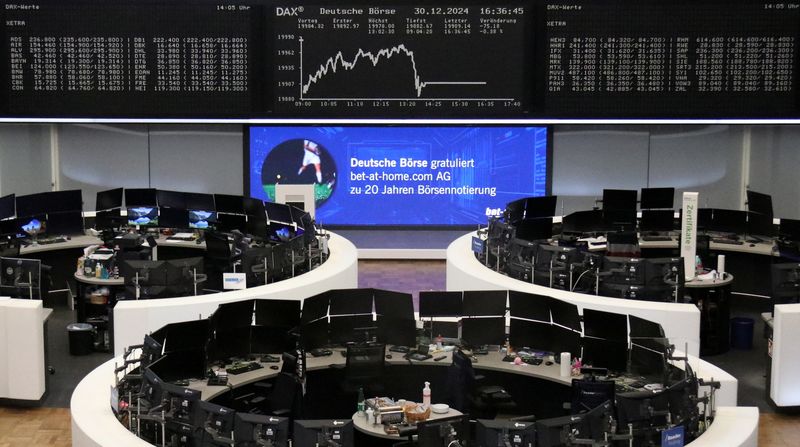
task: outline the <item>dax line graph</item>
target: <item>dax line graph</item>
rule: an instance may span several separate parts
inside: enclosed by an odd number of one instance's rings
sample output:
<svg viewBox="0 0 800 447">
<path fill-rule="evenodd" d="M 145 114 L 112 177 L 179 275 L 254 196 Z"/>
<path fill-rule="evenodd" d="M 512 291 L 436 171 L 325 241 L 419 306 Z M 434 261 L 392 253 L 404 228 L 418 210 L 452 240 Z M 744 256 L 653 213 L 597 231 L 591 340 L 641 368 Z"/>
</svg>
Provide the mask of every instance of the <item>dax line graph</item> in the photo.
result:
<svg viewBox="0 0 800 447">
<path fill-rule="evenodd" d="M 403 44 L 381 49 L 375 53 L 359 48 L 351 61 L 346 60 L 342 51 L 338 51 L 335 56 L 330 57 L 316 69 L 314 73 L 306 77 L 303 65 L 303 37 L 299 35 L 300 76 L 301 80 L 300 85 L 301 90 L 300 99 L 307 101 L 350 100 L 410 101 L 423 99 L 438 100 L 469 101 L 514 101 L 514 98 L 441 98 L 437 97 L 427 98 L 422 97 L 423 90 L 427 87 L 433 85 L 487 85 L 487 81 L 423 81 L 419 73 L 413 51 L 409 49 Z M 306 96 L 310 88 L 331 72 L 336 73 L 338 69 L 347 70 L 353 70 L 361 60 L 371 63 L 374 68 L 384 59 L 389 59 L 397 55 L 402 55 L 409 59 L 413 72 L 413 80 L 416 97 L 408 98 L 352 98 L 310 97 Z"/>
</svg>

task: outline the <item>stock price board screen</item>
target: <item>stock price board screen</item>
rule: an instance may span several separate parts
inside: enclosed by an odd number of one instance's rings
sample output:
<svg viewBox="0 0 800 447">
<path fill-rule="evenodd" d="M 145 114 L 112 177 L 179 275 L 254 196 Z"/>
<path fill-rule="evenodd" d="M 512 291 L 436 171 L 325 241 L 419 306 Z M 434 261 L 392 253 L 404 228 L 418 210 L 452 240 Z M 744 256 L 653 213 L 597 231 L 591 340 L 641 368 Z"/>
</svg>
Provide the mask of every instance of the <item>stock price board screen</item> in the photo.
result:
<svg viewBox="0 0 800 447">
<path fill-rule="evenodd" d="M 199 1 L 166 2 L 149 0 L 130 2 L 77 0 L 68 2 L 47 0 L 7 2 L 3 5 L 3 68 L 5 114 L 21 116 L 91 116 L 156 117 L 249 116 L 259 107 L 251 100 L 260 89 L 260 82 L 252 78 L 259 51 L 253 35 L 263 21 L 258 8 L 247 4 L 221 4 Z"/>
<path fill-rule="evenodd" d="M 519 3 L 512 6 L 483 6 L 469 2 L 454 2 L 447 4 L 396 4 L 375 2 L 371 4 L 350 4 L 304 5 L 274 8 L 274 45 L 275 113 L 279 115 L 327 115 L 339 110 L 354 116 L 471 116 L 522 115 L 528 104 L 526 81 L 526 44 L 529 32 L 528 11 Z"/>
<path fill-rule="evenodd" d="M 545 109 L 554 116 L 669 117 L 777 117 L 797 115 L 796 74 L 798 48 L 797 43 L 800 3 L 759 2 L 736 0 L 717 1 L 593 0 L 581 1 L 549 2 L 545 9 L 546 47 L 541 61 L 539 75 L 546 80 Z"/>
</svg>

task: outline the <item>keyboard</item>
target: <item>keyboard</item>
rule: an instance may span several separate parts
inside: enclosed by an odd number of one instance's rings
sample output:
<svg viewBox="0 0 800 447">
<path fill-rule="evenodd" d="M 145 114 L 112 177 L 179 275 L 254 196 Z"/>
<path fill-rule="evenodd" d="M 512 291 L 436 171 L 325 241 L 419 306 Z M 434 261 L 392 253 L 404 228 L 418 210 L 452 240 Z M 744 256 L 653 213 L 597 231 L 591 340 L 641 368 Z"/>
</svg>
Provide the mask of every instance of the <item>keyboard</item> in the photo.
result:
<svg viewBox="0 0 800 447">
<path fill-rule="evenodd" d="M 174 241 L 188 241 L 190 242 L 195 240 L 194 236 L 192 235 L 188 236 L 178 235 L 173 235 L 175 236 L 171 236 L 167 237 L 167 240 Z"/>
<path fill-rule="evenodd" d="M 543 363 L 543 359 L 538 357 L 523 357 L 523 362 L 530 365 L 540 365 Z"/>
<path fill-rule="evenodd" d="M 402 346 L 396 345 L 395 346 L 391 346 L 389 349 L 390 352 L 407 353 L 411 350 L 406 346 Z"/>
<path fill-rule="evenodd" d="M 744 243 L 743 241 L 730 239 L 718 238 L 714 238 L 710 241 L 718 244 L 739 245 L 743 245 Z"/>
<path fill-rule="evenodd" d="M 310 351 L 310 354 L 315 357 L 327 356 L 332 355 L 332 351 L 328 349 L 319 348 L 315 348 Z"/>
<path fill-rule="evenodd" d="M 419 353 L 417 352 L 413 352 L 415 353 L 411 353 L 408 355 L 408 359 L 418 361 L 423 361 L 432 358 L 432 355 Z"/>
<path fill-rule="evenodd" d="M 42 245 L 46 245 L 50 244 L 66 242 L 66 239 L 62 237 L 54 237 L 56 238 L 39 239 L 37 242 Z"/>
<path fill-rule="evenodd" d="M 247 363 L 241 364 L 235 364 L 225 369 L 228 374 L 236 375 L 263 368 L 262 364 L 255 362 L 251 362 Z"/>
<path fill-rule="evenodd" d="M 641 236 L 642 241 L 650 242 L 663 241 L 671 241 L 673 240 L 671 236 L 651 235 Z"/>
</svg>

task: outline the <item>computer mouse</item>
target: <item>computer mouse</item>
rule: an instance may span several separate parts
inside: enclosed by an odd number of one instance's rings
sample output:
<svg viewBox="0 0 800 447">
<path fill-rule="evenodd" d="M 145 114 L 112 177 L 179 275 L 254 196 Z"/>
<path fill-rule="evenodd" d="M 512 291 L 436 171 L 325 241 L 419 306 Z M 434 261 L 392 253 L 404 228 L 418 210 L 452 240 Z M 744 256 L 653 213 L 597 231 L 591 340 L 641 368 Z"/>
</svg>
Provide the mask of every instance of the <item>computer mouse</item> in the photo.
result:
<svg viewBox="0 0 800 447">
<path fill-rule="evenodd" d="M 757 245 L 754 243 L 749 244 L 750 247 L 754 247 Z"/>
<path fill-rule="evenodd" d="M 553 363 L 552 361 L 546 361 L 545 364 L 546 366 L 550 366 L 554 364 Z"/>
<path fill-rule="evenodd" d="M 388 354 L 384 357 L 386 357 L 386 359 L 392 359 L 393 356 Z"/>
<path fill-rule="evenodd" d="M 276 365 L 272 365 L 271 364 L 270 369 L 274 370 L 278 370 L 280 368 Z"/>
</svg>

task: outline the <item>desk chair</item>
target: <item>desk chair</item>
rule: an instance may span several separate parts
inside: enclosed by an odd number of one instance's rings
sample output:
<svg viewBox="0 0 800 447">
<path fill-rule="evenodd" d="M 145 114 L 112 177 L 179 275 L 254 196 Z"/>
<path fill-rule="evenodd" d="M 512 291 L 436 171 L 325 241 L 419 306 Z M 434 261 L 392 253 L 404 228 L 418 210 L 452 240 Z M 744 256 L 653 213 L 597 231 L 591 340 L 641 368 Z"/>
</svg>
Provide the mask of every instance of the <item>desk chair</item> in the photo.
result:
<svg viewBox="0 0 800 447">
<path fill-rule="evenodd" d="M 295 418 L 300 414 L 300 406 L 302 399 L 302 385 L 295 375 L 283 372 L 280 372 L 275 379 L 272 386 L 260 388 L 271 390 L 271 392 L 265 396 L 260 396 L 253 398 L 250 402 L 251 407 L 249 411 L 282 417 Z M 258 384 L 256 384 L 256 389 L 259 390 Z"/>
<path fill-rule="evenodd" d="M 342 386 L 343 390 L 348 393 L 355 393 L 362 387 L 367 395 L 377 394 L 383 390 L 383 385 L 382 380 L 384 376 L 385 362 L 385 344 L 375 344 L 377 345 L 364 346 L 348 345 L 346 354 L 345 377 Z"/>
<path fill-rule="evenodd" d="M 570 414 L 577 414 L 584 413 L 593 409 L 608 401 L 614 402 L 615 392 L 615 382 L 612 380 L 598 380 L 593 376 L 587 379 L 572 379 L 572 393 L 570 407 Z"/>
<path fill-rule="evenodd" d="M 475 374 L 471 360 L 461 350 L 455 350 L 453 354 L 453 362 L 448 368 L 447 374 L 446 401 L 451 407 L 464 413 L 468 413 L 472 417 L 484 419 L 494 419 L 497 413 L 501 411 L 505 413 L 513 410 L 517 407 L 512 398 L 503 387 L 495 385 L 477 385 L 485 377 Z"/>
</svg>

